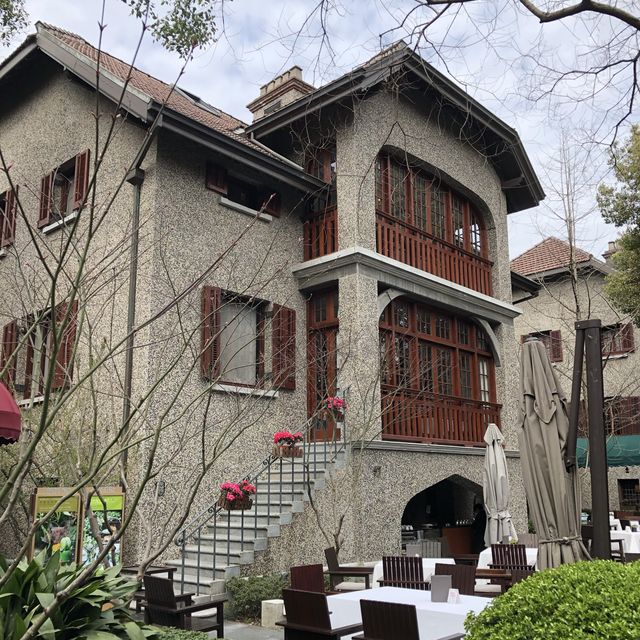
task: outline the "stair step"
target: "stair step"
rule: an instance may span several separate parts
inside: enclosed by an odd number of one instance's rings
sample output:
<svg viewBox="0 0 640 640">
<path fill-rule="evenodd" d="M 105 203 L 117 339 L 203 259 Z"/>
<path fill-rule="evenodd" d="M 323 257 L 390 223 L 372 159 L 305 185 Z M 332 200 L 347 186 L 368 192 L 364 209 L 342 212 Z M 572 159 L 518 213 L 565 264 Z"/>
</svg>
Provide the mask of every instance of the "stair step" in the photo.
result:
<svg viewBox="0 0 640 640">
<path fill-rule="evenodd" d="M 232 564 L 226 564 L 222 561 L 216 563 L 215 570 L 211 562 L 208 558 L 201 561 L 199 573 L 200 582 L 201 584 L 209 582 L 213 579 L 227 579 L 236 575 L 240 575 L 240 565 L 236 564 L 232 559 Z M 192 559 L 185 559 L 184 562 L 185 575 L 189 574 L 194 577 L 198 574 L 198 564 L 196 560 Z M 179 580 L 181 575 L 182 561 L 178 560 L 171 563 L 174 566 L 179 566 L 174 577 L 174 582 Z M 236 567 L 231 570 L 230 567 Z"/>
<path fill-rule="evenodd" d="M 203 534 L 194 542 L 185 546 L 185 550 L 189 552 L 198 549 L 198 541 L 201 548 L 207 547 L 208 548 L 215 545 L 225 550 L 229 544 L 230 550 L 238 551 L 242 550 L 247 551 L 264 551 L 267 547 L 267 537 L 257 538 L 253 537 L 246 531 L 244 536 L 236 535 L 227 536 L 227 531 L 217 530 L 215 538 L 213 534 Z"/>
<path fill-rule="evenodd" d="M 240 523 L 230 522 L 226 518 L 223 525 L 220 521 L 216 527 L 208 525 L 203 528 L 200 537 L 204 539 L 210 538 L 213 539 L 214 535 L 214 530 L 216 535 L 225 535 L 229 534 L 233 537 L 241 537 L 240 531 L 244 530 L 244 534 L 245 539 L 264 539 L 279 536 L 281 531 L 280 525 L 274 524 L 266 525 L 266 524 L 255 526 L 253 521 L 249 522 L 246 521 L 242 527 Z"/>
</svg>

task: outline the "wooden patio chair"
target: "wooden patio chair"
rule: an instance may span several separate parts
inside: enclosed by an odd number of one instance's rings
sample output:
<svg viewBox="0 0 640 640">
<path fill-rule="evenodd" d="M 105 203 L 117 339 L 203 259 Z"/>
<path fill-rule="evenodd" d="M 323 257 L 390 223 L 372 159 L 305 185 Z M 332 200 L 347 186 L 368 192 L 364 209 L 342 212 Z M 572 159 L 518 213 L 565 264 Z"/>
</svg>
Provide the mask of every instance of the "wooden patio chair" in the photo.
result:
<svg viewBox="0 0 640 640">
<path fill-rule="evenodd" d="M 360 604 L 363 624 L 363 634 L 354 636 L 352 640 L 420 640 L 416 609 L 415 605 L 364 600 L 360 600 Z M 458 640 L 464 637 L 464 634 L 452 634 L 437 640 Z"/>
<path fill-rule="evenodd" d="M 611 540 L 611 559 L 621 562 L 625 562 L 625 553 L 622 540 Z M 591 554 L 591 550 L 593 537 L 593 525 L 581 525 L 581 535 L 583 543 L 589 554 Z"/>
<path fill-rule="evenodd" d="M 479 559 L 479 554 L 454 554 L 453 557 L 455 564 L 465 565 L 469 565 L 475 567 L 477 566 Z"/>
<path fill-rule="evenodd" d="M 501 568 L 526 567 L 531 566 L 532 570 L 534 566 L 528 564 L 526 553 L 526 548 L 524 544 L 491 544 L 492 562 L 489 566 L 492 568 Z"/>
<path fill-rule="evenodd" d="M 625 553 L 625 563 L 629 563 L 634 562 L 640 560 L 640 553 Z"/>
<path fill-rule="evenodd" d="M 406 556 L 383 556 L 382 560 L 383 566 L 383 578 L 377 582 L 382 586 L 388 586 L 424 590 L 430 590 L 430 583 L 424 580 L 423 567 L 421 558 Z"/>
<path fill-rule="evenodd" d="M 374 570 L 373 567 L 343 567 L 339 564 L 335 548 L 331 547 L 324 550 L 328 568 L 327 574 L 330 580 L 330 587 L 332 591 L 340 592 L 361 590 L 370 588 L 370 580 Z M 352 577 L 364 578 L 364 584 L 360 582 L 346 582 L 341 580 L 346 577 Z M 341 581 L 336 585 L 336 578 Z"/>
<path fill-rule="evenodd" d="M 289 589 L 283 589 L 282 591 L 287 620 L 275 623 L 284 628 L 284 640 L 338 640 L 344 636 L 351 635 L 363 629 L 362 624 L 357 624 L 334 629 L 331 628 L 330 616 L 326 594 Z"/>
<path fill-rule="evenodd" d="M 170 579 L 149 575 L 143 575 L 146 599 L 145 608 L 145 619 L 148 623 L 188 630 L 205 631 L 216 630 L 218 639 L 224 636 L 224 602 L 228 599 L 226 595 L 214 596 L 203 602 L 193 603 L 192 599 L 195 594 L 191 593 L 176 595 L 173 590 L 173 583 Z M 193 617 L 194 613 L 209 610 L 215 610 L 215 615 L 204 618 Z"/>
<path fill-rule="evenodd" d="M 476 567 L 471 565 L 435 563 L 434 575 L 450 575 L 452 579 L 451 588 L 458 589 L 460 594 L 467 595 L 474 595 L 475 589 L 475 579 Z"/>
<path fill-rule="evenodd" d="M 290 566 L 290 587 L 295 590 L 325 594 L 324 570 L 322 564 L 314 564 L 310 565 Z"/>
<path fill-rule="evenodd" d="M 526 579 L 535 573 L 534 569 L 528 568 L 512 568 L 510 571 L 511 575 L 511 579 L 506 587 L 508 588 Z"/>
</svg>

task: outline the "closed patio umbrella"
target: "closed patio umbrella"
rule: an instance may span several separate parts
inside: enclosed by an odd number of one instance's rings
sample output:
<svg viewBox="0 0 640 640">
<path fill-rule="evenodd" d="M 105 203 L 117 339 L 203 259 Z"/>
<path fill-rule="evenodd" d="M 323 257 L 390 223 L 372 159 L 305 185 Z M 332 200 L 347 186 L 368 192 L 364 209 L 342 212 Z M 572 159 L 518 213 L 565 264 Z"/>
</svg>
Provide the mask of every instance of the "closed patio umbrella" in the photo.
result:
<svg viewBox="0 0 640 640">
<path fill-rule="evenodd" d="M 21 417 L 19 409 L 12 395 L 2 382 L 0 382 L 0 445 L 13 443 L 17 441 L 20 435 L 21 429 Z"/>
<path fill-rule="evenodd" d="M 538 568 L 543 569 L 590 559 L 580 537 L 580 521 L 581 505 L 575 466 L 570 473 L 565 468 L 564 459 L 569 423 L 565 398 L 548 358 L 545 347 L 540 340 L 531 340 L 523 344 L 521 366 L 522 420 L 519 434 L 521 459 L 525 489 L 532 518 L 539 537 Z"/>
<path fill-rule="evenodd" d="M 506 463 L 506 458 L 503 447 L 503 436 L 496 424 L 489 424 L 484 437 L 486 448 L 483 475 L 483 489 L 485 510 L 487 514 L 487 520 L 484 539 L 487 546 L 500 542 L 506 537 L 515 538 L 516 534 L 509 509 L 510 492 L 508 475 Z"/>
</svg>

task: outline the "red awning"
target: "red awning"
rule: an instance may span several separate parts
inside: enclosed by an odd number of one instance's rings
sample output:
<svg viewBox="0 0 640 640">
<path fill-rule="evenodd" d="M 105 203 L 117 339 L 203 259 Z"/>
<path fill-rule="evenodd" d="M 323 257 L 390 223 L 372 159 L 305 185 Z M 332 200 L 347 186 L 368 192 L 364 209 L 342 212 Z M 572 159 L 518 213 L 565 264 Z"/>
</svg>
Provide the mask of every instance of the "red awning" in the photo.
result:
<svg viewBox="0 0 640 640">
<path fill-rule="evenodd" d="M 13 443 L 17 441 L 20 435 L 21 429 L 21 417 L 20 412 L 15 400 L 12 395 L 2 382 L 0 382 L 0 445 Z"/>
</svg>

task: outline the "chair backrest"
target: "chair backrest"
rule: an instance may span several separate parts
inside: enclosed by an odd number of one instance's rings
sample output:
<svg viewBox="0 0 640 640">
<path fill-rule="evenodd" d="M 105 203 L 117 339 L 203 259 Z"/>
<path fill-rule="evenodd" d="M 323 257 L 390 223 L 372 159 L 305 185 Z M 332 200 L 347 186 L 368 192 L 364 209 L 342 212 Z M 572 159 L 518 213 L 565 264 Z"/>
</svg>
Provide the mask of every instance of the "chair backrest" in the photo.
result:
<svg viewBox="0 0 640 640">
<path fill-rule="evenodd" d="M 320 593 L 325 594 L 324 573 L 322 564 L 314 564 L 308 565 L 294 566 L 290 568 L 290 584 L 291 588 L 298 591 L 302 591 Z"/>
<path fill-rule="evenodd" d="M 328 630 L 331 629 L 330 617 L 326 595 L 321 593 L 285 588 L 282 592 L 286 614 L 286 622 L 298 625 L 302 625 L 316 629 Z"/>
<path fill-rule="evenodd" d="M 146 609 L 148 613 L 150 623 L 166 626 L 179 626 L 180 622 L 179 615 L 163 610 L 158 609 L 158 607 L 173 609 L 177 609 L 177 605 L 172 580 L 151 575 L 143 575 L 146 602 L 147 604 Z"/>
<path fill-rule="evenodd" d="M 476 568 L 471 565 L 435 563 L 435 575 L 450 575 L 452 579 L 452 587 L 459 590 L 462 595 L 474 595 L 475 589 L 475 574 Z"/>
<path fill-rule="evenodd" d="M 419 632 L 415 605 L 364 600 L 360 600 L 363 628 L 363 636 L 365 640 L 410 640 L 419 640 Z"/>
<path fill-rule="evenodd" d="M 534 574 L 534 569 L 521 567 L 519 568 L 512 568 L 510 571 L 511 575 L 511 579 L 510 586 L 512 586 Z"/>
<path fill-rule="evenodd" d="M 502 567 L 525 566 L 528 564 L 526 554 L 526 548 L 524 544 L 492 544 L 491 546 L 493 565 L 497 567 Z"/>
<path fill-rule="evenodd" d="M 340 568 L 336 551 L 334 547 L 331 547 L 324 550 L 325 557 L 329 571 L 336 571 L 340 569 Z"/>
<path fill-rule="evenodd" d="M 402 587 L 404 581 L 408 589 L 415 586 L 408 583 L 424 582 L 422 559 L 418 557 L 406 556 L 383 556 L 382 560 L 383 564 L 383 580 L 398 583 L 393 586 Z"/>
</svg>

